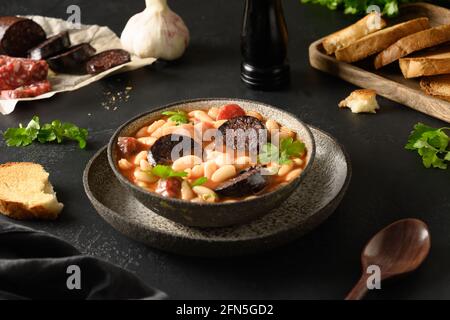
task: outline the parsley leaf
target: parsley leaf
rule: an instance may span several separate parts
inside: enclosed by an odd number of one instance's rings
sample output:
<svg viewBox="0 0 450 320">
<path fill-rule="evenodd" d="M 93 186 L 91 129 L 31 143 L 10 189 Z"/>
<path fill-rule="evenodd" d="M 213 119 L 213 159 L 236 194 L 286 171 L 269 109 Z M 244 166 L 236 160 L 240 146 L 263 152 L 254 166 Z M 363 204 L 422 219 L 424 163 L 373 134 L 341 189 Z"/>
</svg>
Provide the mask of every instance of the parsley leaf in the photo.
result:
<svg viewBox="0 0 450 320">
<path fill-rule="evenodd" d="M 277 162 L 279 159 L 279 150 L 276 146 L 271 143 L 267 143 L 262 146 L 259 154 L 258 157 L 259 162 L 263 164 L 267 164 L 273 161 L 273 162 Z"/>
<path fill-rule="evenodd" d="M 86 147 L 86 141 L 88 137 L 88 132 L 85 128 L 80 128 L 71 123 L 61 123 L 59 120 L 55 120 L 50 123 L 44 124 L 41 127 L 39 117 L 34 116 L 25 129 L 21 123 L 18 128 L 9 128 L 3 135 L 8 146 L 13 146 L 17 147 L 30 145 L 33 141 L 37 140 L 42 143 L 52 142 L 56 140 L 59 144 L 66 140 L 73 140 L 78 142 L 80 148 L 83 149 Z"/>
<path fill-rule="evenodd" d="M 191 186 L 193 187 L 202 185 L 207 182 L 208 179 L 205 177 L 201 177 L 197 179 L 193 182 L 192 182 Z"/>
<path fill-rule="evenodd" d="M 282 164 L 287 164 L 291 162 L 290 157 L 294 157 L 301 156 L 304 154 L 305 150 L 305 146 L 303 142 L 296 140 L 295 142 L 292 137 L 288 137 L 290 138 L 284 138 L 281 142 L 280 155 L 280 159 L 279 163 Z"/>
<path fill-rule="evenodd" d="M 399 8 L 399 4 L 404 3 L 413 2 L 416 0 L 301 0 L 302 3 L 310 3 L 322 5 L 327 7 L 332 10 L 340 9 L 342 8 L 346 14 L 365 14 L 370 5 L 378 5 L 382 11 L 382 13 L 388 16 L 394 16 L 398 14 Z"/>
<path fill-rule="evenodd" d="M 187 176 L 187 172 L 181 171 L 174 171 L 170 166 L 162 165 L 156 165 L 156 166 L 152 168 L 151 173 L 156 176 L 161 177 L 159 178 L 166 179 L 172 177 L 185 177 Z"/>
<path fill-rule="evenodd" d="M 434 167 L 432 168 L 447 169 L 447 165 L 446 161 L 450 161 L 450 151 L 448 148 L 450 141 L 450 137 L 446 134 L 445 130 L 450 130 L 450 128 L 445 127 L 436 129 L 425 125 L 421 123 L 414 125 L 414 129 L 411 133 L 405 146 L 405 149 L 410 150 L 416 150 L 422 158 L 423 165 L 427 168 Z"/>
<path fill-rule="evenodd" d="M 177 125 L 190 122 L 188 120 L 188 116 L 186 112 L 179 110 L 175 111 L 166 111 L 161 113 L 164 115 L 169 116 L 169 120 L 177 123 Z"/>
<path fill-rule="evenodd" d="M 259 154 L 259 162 L 263 164 L 267 164 L 271 162 L 277 162 L 280 164 L 288 164 L 291 162 L 290 157 L 299 157 L 303 155 L 305 151 L 305 145 L 301 141 L 295 140 L 290 137 L 281 140 L 280 147 L 276 147 L 274 144 L 270 143 L 263 145 Z"/>
</svg>

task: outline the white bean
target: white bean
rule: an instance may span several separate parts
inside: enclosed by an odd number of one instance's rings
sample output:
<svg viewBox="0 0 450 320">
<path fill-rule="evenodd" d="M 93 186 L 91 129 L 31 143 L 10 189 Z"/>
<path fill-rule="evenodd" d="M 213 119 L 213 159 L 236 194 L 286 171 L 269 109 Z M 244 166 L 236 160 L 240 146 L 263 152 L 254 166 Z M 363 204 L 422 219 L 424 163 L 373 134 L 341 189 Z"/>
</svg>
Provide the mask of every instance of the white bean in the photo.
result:
<svg viewBox="0 0 450 320">
<path fill-rule="evenodd" d="M 261 121 L 263 120 L 263 116 L 259 113 L 255 111 L 249 110 L 251 111 L 247 111 L 246 113 L 249 117 L 250 116 L 254 117 Z"/>
<path fill-rule="evenodd" d="M 136 139 L 141 143 L 149 147 L 153 146 L 153 145 L 157 139 L 156 137 L 143 137 Z"/>
<path fill-rule="evenodd" d="M 225 153 L 219 152 L 217 152 L 216 156 L 214 159 L 214 160 L 219 167 L 235 163 L 234 162 L 234 156 L 226 152 Z"/>
<path fill-rule="evenodd" d="M 232 165 L 224 165 L 216 171 L 214 173 L 211 178 L 212 181 L 218 183 L 223 182 L 235 176 L 236 174 L 236 168 Z"/>
<path fill-rule="evenodd" d="M 217 196 L 214 191 L 206 187 L 202 186 L 196 186 L 192 188 L 195 193 L 203 200 L 207 202 L 215 202 L 217 197 Z"/>
<path fill-rule="evenodd" d="M 193 114 L 196 119 L 203 122 L 208 122 L 212 123 L 213 121 L 209 115 L 208 117 L 208 114 L 201 110 L 195 110 Z"/>
<path fill-rule="evenodd" d="M 140 165 L 140 161 L 143 160 L 147 159 L 148 155 L 148 152 L 146 151 L 142 151 L 140 152 L 136 155 L 136 156 L 134 160 L 134 164 L 137 166 Z"/>
<path fill-rule="evenodd" d="M 177 125 L 177 123 L 172 121 L 168 120 L 166 123 L 161 126 L 161 128 L 163 128 L 172 127 Z"/>
<path fill-rule="evenodd" d="M 280 130 L 279 137 L 281 139 L 287 138 L 289 137 L 293 138 L 295 137 L 295 133 L 286 127 L 282 126 Z"/>
<path fill-rule="evenodd" d="M 195 179 L 198 178 L 202 177 L 204 174 L 204 168 L 203 164 L 200 164 L 196 165 L 192 168 L 190 177 Z"/>
<path fill-rule="evenodd" d="M 218 120 L 213 123 L 213 124 L 215 128 L 218 128 L 228 120 Z"/>
<path fill-rule="evenodd" d="M 159 128 L 163 126 L 165 124 L 165 120 L 161 120 L 163 119 L 153 122 L 150 126 L 149 124 L 147 131 L 150 135 L 151 134 Z"/>
<path fill-rule="evenodd" d="M 286 175 L 285 179 L 286 181 L 290 181 L 294 179 L 298 176 L 300 175 L 303 170 L 301 168 L 293 170 Z"/>
<path fill-rule="evenodd" d="M 303 164 L 303 160 L 300 158 L 293 158 L 292 161 L 298 166 L 304 165 Z"/>
<path fill-rule="evenodd" d="M 179 158 L 173 162 L 172 167 L 173 170 L 178 171 L 182 171 L 188 168 L 192 168 L 196 165 L 202 163 L 202 159 L 197 156 L 193 155 L 188 155 Z"/>
<path fill-rule="evenodd" d="M 152 169 L 152 167 L 147 160 L 143 159 L 140 162 L 140 169 L 143 171 L 147 171 Z"/>
<path fill-rule="evenodd" d="M 292 169 L 294 165 L 295 164 L 291 161 L 287 164 L 282 164 L 278 171 L 278 176 L 283 176 L 290 172 Z"/>
<path fill-rule="evenodd" d="M 146 182 L 138 181 L 137 180 L 136 185 L 142 188 L 148 188 L 149 186 Z"/>
<path fill-rule="evenodd" d="M 120 169 L 124 170 L 128 170 L 132 168 L 133 168 L 133 164 L 126 159 L 123 158 L 118 161 L 118 165 Z"/>
<path fill-rule="evenodd" d="M 147 172 L 141 171 L 139 168 L 134 171 L 134 177 L 139 181 L 149 183 L 153 183 L 157 181 L 158 179 L 158 177 L 152 175 Z"/>
<path fill-rule="evenodd" d="M 195 196 L 194 192 L 192 190 L 187 181 L 182 181 L 181 188 L 181 198 L 184 200 L 190 200 L 194 198 Z"/>
<path fill-rule="evenodd" d="M 212 179 L 211 178 L 213 174 L 217 169 L 218 168 L 217 164 L 213 161 L 209 161 L 204 164 L 204 176 L 208 178 L 208 179 Z"/>
<path fill-rule="evenodd" d="M 142 127 L 142 128 L 138 130 L 138 131 L 135 135 L 136 139 L 137 138 L 145 137 L 149 135 L 148 132 L 148 127 Z"/>
<path fill-rule="evenodd" d="M 250 157 L 246 156 L 242 156 L 237 158 L 236 157 L 235 166 L 238 170 L 241 170 L 245 168 L 249 165 L 251 161 Z"/>
<path fill-rule="evenodd" d="M 160 127 L 156 129 L 151 135 L 153 137 L 158 138 L 162 136 L 163 134 L 163 129 Z"/>
<path fill-rule="evenodd" d="M 278 123 L 275 121 L 271 119 L 270 119 L 268 120 L 267 120 L 265 125 L 266 125 L 267 130 L 272 134 L 275 132 L 277 132 L 279 129 L 280 128 Z"/>
<path fill-rule="evenodd" d="M 208 116 L 209 116 L 214 120 L 216 120 L 219 112 L 219 108 L 215 107 L 211 107 L 208 111 Z"/>
</svg>

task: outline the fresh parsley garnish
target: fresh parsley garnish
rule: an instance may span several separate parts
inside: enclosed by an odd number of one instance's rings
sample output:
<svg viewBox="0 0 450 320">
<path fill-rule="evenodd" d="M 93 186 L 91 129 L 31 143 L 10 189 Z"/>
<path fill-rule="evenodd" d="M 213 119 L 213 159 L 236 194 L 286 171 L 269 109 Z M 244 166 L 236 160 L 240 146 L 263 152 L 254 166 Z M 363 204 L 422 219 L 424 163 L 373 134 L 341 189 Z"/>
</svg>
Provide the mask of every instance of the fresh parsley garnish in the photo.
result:
<svg viewBox="0 0 450 320">
<path fill-rule="evenodd" d="M 30 145 L 33 141 L 37 140 L 42 143 L 57 141 L 57 143 L 61 143 L 65 140 L 70 140 L 77 141 L 81 149 L 85 149 L 88 136 L 88 130 L 78 127 L 72 123 L 64 122 L 63 124 L 60 120 L 55 120 L 50 123 L 45 124 L 41 126 L 39 117 L 35 115 L 25 128 L 21 123 L 18 128 L 9 128 L 3 135 L 8 146 L 21 147 Z"/>
<path fill-rule="evenodd" d="M 209 180 L 205 177 L 201 177 L 192 182 L 191 186 L 193 187 L 202 185 L 208 181 Z"/>
<path fill-rule="evenodd" d="M 178 124 L 178 125 L 181 124 L 187 123 L 189 122 L 187 113 L 183 111 L 179 110 L 175 111 L 166 111 L 161 113 L 164 115 L 169 116 L 169 120 L 174 122 Z"/>
<path fill-rule="evenodd" d="M 287 164 L 291 162 L 290 158 L 293 157 L 299 157 L 303 155 L 305 150 L 305 144 L 300 141 L 296 140 L 294 141 L 292 137 L 288 137 L 281 140 L 280 153 L 280 159 L 279 163 L 282 164 Z"/>
<path fill-rule="evenodd" d="M 161 177 L 159 178 L 165 179 L 173 177 L 185 177 L 187 176 L 187 172 L 181 171 L 174 171 L 170 166 L 162 165 L 156 165 L 156 166 L 152 168 L 151 173 L 156 176 Z"/>
<path fill-rule="evenodd" d="M 398 14 L 399 8 L 399 3 L 406 3 L 416 1 L 414 0 L 301 0 L 302 3 L 311 3 L 323 5 L 327 7 L 332 10 L 343 8 L 346 14 L 362 14 L 366 13 L 370 5 L 378 5 L 382 9 L 382 13 L 388 16 L 394 16 Z"/>
<path fill-rule="evenodd" d="M 405 148 L 409 150 L 416 150 L 422 158 L 423 165 L 427 168 L 434 167 L 432 168 L 447 169 L 447 162 L 450 162 L 450 150 L 448 149 L 450 140 L 449 136 L 447 135 L 445 131 L 450 129 L 449 127 L 438 128 L 438 129 L 427 126 L 421 123 L 417 123 L 414 128 L 409 137 Z"/>
<path fill-rule="evenodd" d="M 291 162 L 290 157 L 299 157 L 303 155 L 305 151 L 305 145 L 301 141 L 295 140 L 290 137 L 281 140 L 279 148 L 272 143 L 268 143 L 262 146 L 258 157 L 260 163 L 265 164 L 272 162 L 277 162 L 280 164 L 288 164 Z"/>
</svg>

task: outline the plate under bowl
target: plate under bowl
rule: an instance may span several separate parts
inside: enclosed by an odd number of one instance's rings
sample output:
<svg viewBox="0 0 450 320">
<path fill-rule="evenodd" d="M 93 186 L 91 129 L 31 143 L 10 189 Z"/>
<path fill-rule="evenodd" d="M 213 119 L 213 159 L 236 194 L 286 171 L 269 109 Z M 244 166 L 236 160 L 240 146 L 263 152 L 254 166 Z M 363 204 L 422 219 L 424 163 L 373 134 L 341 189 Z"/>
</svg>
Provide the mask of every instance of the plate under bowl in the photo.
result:
<svg viewBox="0 0 450 320">
<path fill-rule="evenodd" d="M 349 184 L 351 176 L 351 165 L 347 155 L 339 143 L 329 135 L 319 129 L 311 128 L 315 138 L 317 148 L 316 157 L 310 172 L 300 187 L 278 208 L 250 223 L 237 226 L 218 228 L 198 228 L 185 226 L 160 216 L 144 206 L 125 190 L 114 175 L 108 164 L 106 148 L 101 149 L 89 162 L 84 172 L 83 181 L 86 193 L 96 210 L 107 222 L 124 235 L 158 249 L 183 255 L 202 256 L 228 256 L 248 254 L 264 251 L 289 242 L 312 230 L 327 218 L 336 208 L 342 199 Z"/>
</svg>

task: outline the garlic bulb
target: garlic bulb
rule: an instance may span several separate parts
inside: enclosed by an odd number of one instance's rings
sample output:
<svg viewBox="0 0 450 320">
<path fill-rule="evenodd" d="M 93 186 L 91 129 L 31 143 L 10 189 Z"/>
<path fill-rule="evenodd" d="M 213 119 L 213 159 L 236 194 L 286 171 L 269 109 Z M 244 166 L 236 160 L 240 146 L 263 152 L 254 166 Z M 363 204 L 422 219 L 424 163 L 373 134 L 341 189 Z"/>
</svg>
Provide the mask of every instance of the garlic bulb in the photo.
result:
<svg viewBox="0 0 450 320">
<path fill-rule="evenodd" d="M 181 18 L 168 7 L 167 0 L 146 0 L 146 9 L 130 18 L 125 27 L 121 35 L 121 41 L 123 48 L 131 53 L 143 58 L 151 57 L 169 60 L 173 60 L 182 56 L 189 42 L 189 31 Z"/>
</svg>

